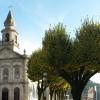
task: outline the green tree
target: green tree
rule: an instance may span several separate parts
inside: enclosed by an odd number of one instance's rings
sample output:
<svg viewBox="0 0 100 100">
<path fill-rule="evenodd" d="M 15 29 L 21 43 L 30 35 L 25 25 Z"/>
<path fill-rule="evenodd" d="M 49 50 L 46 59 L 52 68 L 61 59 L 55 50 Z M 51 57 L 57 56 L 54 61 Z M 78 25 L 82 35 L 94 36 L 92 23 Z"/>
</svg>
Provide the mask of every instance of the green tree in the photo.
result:
<svg viewBox="0 0 100 100">
<path fill-rule="evenodd" d="M 41 49 L 38 49 L 40 50 L 35 50 L 37 51 L 33 52 L 29 59 L 28 64 L 28 71 L 27 69 L 28 77 L 33 81 L 37 81 L 38 83 L 37 90 L 38 88 L 38 100 L 41 100 L 43 93 L 43 92 L 49 85 L 50 89 L 50 93 L 51 99 L 52 100 L 52 96 L 55 90 L 53 89 L 54 87 L 52 87 L 53 85 L 54 84 L 59 85 L 63 83 L 64 83 L 61 88 L 61 90 L 65 90 L 63 89 L 67 90 L 67 86 L 69 86 L 68 82 L 67 84 L 66 82 L 63 78 L 62 80 L 62 77 L 59 76 L 53 68 L 54 67 L 49 67 L 48 63 L 47 62 L 47 57 L 45 52 Z M 48 75 L 47 76 L 47 83 L 45 87 L 42 85 L 44 85 L 43 78 L 43 74 L 45 71 Z M 58 86 L 57 88 L 56 86 L 55 89 L 58 90 L 59 90 Z"/>
<path fill-rule="evenodd" d="M 44 89 L 43 84 L 43 73 L 48 71 L 49 69 L 46 65 L 46 58 L 41 49 L 40 49 L 36 51 L 30 56 L 28 63 L 28 70 L 27 71 L 29 79 L 31 79 L 33 81 L 37 81 L 38 83 L 37 90 L 38 88 L 38 100 L 40 100 L 43 92 L 44 91 L 46 87 Z"/>
<path fill-rule="evenodd" d="M 69 82 L 67 82 L 63 79 L 61 78 L 63 77 L 54 77 L 53 75 L 53 79 L 52 77 L 53 81 L 52 79 L 49 85 L 50 91 L 50 100 L 52 100 L 53 95 L 54 93 L 54 96 L 55 100 L 62 100 L 63 97 L 64 99 L 64 95 L 65 95 L 67 90 L 70 89 L 70 85 L 67 83 Z M 57 98 L 56 99 L 56 97 L 57 97 Z"/>
<path fill-rule="evenodd" d="M 52 28 L 49 28 L 49 30 L 45 32 L 45 36 L 42 43 L 43 44 L 43 48 L 44 52 L 46 52 L 48 63 L 48 64 L 54 68 L 54 67 L 60 69 L 66 68 L 65 67 L 65 66 L 69 61 L 71 59 L 71 55 L 70 52 L 71 54 L 72 45 L 71 41 L 67 33 L 66 32 L 65 27 L 61 24 L 59 23 L 58 25 Z"/>
<path fill-rule="evenodd" d="M 81 99 L 81 95 L 84 88 L 89 79 L 96 73 L 97 73 L 97 70 L 99 70 L 100 62 L 100 26 L 99 24 L 95 24 L 93 21 L 92 21 L 87 20 L 89 19 L 85 20 L 81 27 L 77 30 L 76 31 L 76 35 L 77 33 L 75 40 L 73 41 L 70 39 L 66 31 L 64 26 L 62 24 L 58 24 L 58 25 L 53 27 L 48 29 L 50 30 L 46 31 L 45 36 L 43 40 L 43 51 L 45 51 L 46 52 L 48 64 L 52 67 L 56 69 L 56 70 L 71 86 L 71 92 L 74 100 L 79 100 Z"/>
</svg>

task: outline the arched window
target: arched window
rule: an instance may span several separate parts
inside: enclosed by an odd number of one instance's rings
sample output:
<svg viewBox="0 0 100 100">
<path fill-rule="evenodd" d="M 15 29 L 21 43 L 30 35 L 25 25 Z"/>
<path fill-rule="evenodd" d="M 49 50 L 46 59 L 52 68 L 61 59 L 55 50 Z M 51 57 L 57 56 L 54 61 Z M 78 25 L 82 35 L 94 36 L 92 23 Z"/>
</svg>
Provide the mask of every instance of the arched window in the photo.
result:
<svg viewBox="0 0 100 100">
<path fill-rule="evenodd" d="M 19 67 L 15 67 L 15 79 L 19 79 L 20 77 L 20 72 Z"/>
<path fill-rule="evenodd" d="M 5 37 L 5 41 L 8 42 L 9 40 L 9 33 L 6 33 Z"/>
<path fill-rule="evenodd" d="M 7 68 L 6 67 L 3 71 L 3 80 L 6 81 L 8 80 L 9 76 L 9 72 Z"/>
<path fill-rule="evenodd" d="M 2 91 L 2 100 L 8 100 L 9 92 L 7 88 L 3 88 Z"/>
<path fill-rule="evenodd" d="M 16 87 L 14 90 L 14 100 L 20 100 L 20 89 Z"/>
</svg>

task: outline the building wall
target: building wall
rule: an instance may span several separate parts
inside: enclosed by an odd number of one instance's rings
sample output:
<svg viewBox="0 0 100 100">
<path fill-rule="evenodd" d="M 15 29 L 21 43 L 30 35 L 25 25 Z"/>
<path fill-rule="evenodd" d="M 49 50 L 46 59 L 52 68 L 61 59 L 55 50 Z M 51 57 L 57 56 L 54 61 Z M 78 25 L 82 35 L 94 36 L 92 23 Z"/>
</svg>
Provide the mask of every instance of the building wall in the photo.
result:
<svg viewBox="0 0 100 100">
<path fill-rule="evenodd" d="M 14 90 L 16 87 L 20 89 L 20 100 L 28 100 L 28 81 L 26 77 L 27 77 L 26 74 L 26 64 L 24 60 L 25 59 L 18 58 L 16 59 L 6 59 L 0 60 L 0 100 L 2 100 L 2 92 L 3 88 L 7 88 L 9 91 L 9 100 L 14 100 Z M 6 67 L 7 68 L 9 72 L 9 76 L 8 74 L 9 77 L 7 81 L 4 81 L 3 78 L 3 71 Z M 15 78 L 15 68 L 18 67 L 20 72 L 20 78 L 16 79 Z"/>
</svg>

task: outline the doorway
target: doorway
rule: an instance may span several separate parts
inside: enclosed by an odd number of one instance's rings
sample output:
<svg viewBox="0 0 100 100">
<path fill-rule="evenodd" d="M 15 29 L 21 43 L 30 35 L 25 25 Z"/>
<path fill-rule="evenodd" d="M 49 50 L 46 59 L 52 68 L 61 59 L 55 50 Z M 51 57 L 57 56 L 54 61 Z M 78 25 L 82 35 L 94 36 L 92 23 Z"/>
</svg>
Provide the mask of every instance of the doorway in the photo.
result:
<svg viewBox="0 0 100 100">
<path fill-rule="evenodd" d="M 7 88 L 3 88 L 2 93 L 2 100 L 8 100 L 8 95 L 9 93 Z"/>
</svg>

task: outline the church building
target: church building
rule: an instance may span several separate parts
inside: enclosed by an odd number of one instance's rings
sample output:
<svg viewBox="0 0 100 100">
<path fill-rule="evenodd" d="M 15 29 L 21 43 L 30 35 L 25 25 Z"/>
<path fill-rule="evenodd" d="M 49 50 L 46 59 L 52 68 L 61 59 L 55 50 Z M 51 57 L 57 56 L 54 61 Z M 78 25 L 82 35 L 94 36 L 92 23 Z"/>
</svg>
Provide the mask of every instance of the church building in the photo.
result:
<svg viewBox="0 0 100 100">
<path fill-rule="evenodd" d="M 19 49 L 18 36 L 18 32 L 16 31 L 16 27 L 15 22 L 13 18 L 12 13 L 13 12 L 9 11 L 6 19 L 4 23 L 4 29 L 1 31 L 2 35 L 2 40 L 0 42 L 0 100 L 30 100 L 29 95 L 29 79 L 27 77 L 27 64 L 28 58 L 25 53 L 25 51 L 23 55 L 15 51 L 18 49 Z"/>
</svg>

